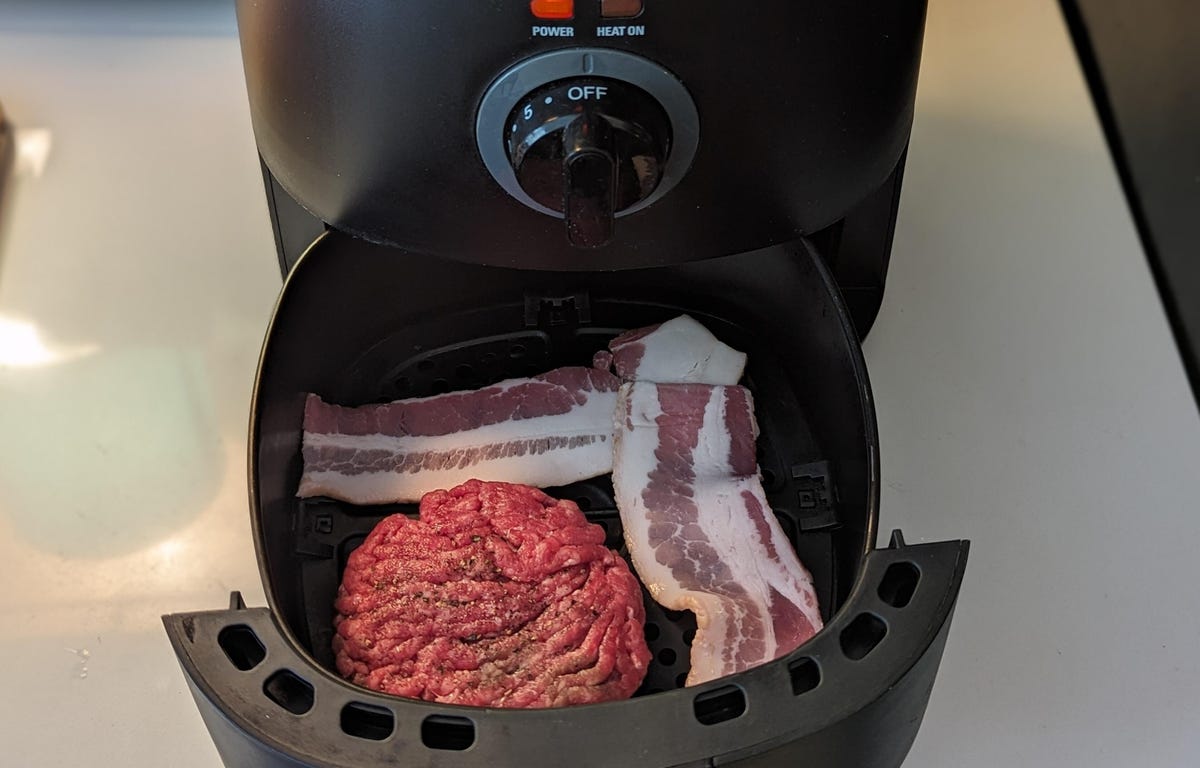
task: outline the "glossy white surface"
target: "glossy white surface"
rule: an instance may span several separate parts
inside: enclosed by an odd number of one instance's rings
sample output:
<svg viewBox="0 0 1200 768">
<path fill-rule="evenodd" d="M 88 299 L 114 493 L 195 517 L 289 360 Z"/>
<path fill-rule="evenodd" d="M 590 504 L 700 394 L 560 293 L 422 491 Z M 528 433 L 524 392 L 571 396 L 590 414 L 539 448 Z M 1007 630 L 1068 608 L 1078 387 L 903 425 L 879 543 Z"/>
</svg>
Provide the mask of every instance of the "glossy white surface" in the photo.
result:
<svg viewBox="0 0 1200 768">
<path fill-rule="evenodd" d="M 866 348 L 878 404 L 883 476 L 881 531 L 902 526 L 910 541 L 957 536 L 973 539 L 972 553 L 938 683 L 909 763 L 915 766 L 1192 766 L 1200 759 L 1200 627 L 1195 580 L 1200 511 L 1195 482 L 1200 465 L 1200 417 L 1192 400 L 1057 5 L 1033 0 L 933 0 L 919 100 L 885 305 Z"/>
<path fill-rule="evenodd" d="M 231 11 L 222 5 L 157 9 L 143 2 L 121 7 L 26 4 L 0 7 L 0 101 L 25 139 L 35 129 L 52 137 L 41 176 L 26 162 L 9 190 L 0 243 L 0 612 L 0 718 L 5 766 L 137 765 L 212 766 L 220 764 L 183 681 L 158 617 L 169 611 L 222 607 L 235 587 L 262 605 L 246 505 L 245 426 L 257 351 L 279 283 L 249 122 Z"/>
<path fill-rule="evenodd" d="M 1200 426 L 1056 5 L 1044 0 L 933 0 L 914 132 L 885 306 L 867 345 L 883 441 L 883 531 L 903 526 L 911 542 L 965 536 L 974 541 L 967 579 L 929 712 L 908 766 L 1192 765 L 1200 749 L 1200 628 L 1190 564 L 1200 522 L 1193 484 L 1200 457 Z M 72 766 L 86 763 L 215 767 L 218 761 L 158 621 L 165 612 L 222 607 L 232 588 L 263 604 L 246 512 L 245 426 L 255 359 L 279 283 L 248 117 L 232 13 L 227 3 L 56 3 L 0 4 L 0 101 L 21 130 L 26 154 L 0 223 L 0 705 L 5 765 Z"/>
</svg>

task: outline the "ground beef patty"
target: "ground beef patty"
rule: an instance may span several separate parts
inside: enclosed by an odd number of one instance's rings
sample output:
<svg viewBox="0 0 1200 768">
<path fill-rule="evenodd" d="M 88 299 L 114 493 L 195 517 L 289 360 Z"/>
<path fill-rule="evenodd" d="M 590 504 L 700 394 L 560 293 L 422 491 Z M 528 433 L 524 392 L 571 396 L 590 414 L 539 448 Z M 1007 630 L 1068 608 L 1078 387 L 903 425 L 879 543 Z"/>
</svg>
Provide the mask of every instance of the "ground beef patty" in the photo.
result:
<svg viewBox="0 0 1200 768">
<path fill-rule="evenodd" d="M 548 707 L 629 698 L 644 678 L 650 656 L 643 634 L 644 610 L 638 581 L 622 558 L 604 545 L 605 530 L 589 522 L 573 502 L 556 500 L 528 486 L 473 480 L 451 490 L 430 492 L 421 500 L 419 521 L 398 514 L 382 520 L 349 559 L 336 602 L 334 649 L 339 673 L 353 682 L 386 693 L 444 703 L 504 707 Z"/>
</svg>

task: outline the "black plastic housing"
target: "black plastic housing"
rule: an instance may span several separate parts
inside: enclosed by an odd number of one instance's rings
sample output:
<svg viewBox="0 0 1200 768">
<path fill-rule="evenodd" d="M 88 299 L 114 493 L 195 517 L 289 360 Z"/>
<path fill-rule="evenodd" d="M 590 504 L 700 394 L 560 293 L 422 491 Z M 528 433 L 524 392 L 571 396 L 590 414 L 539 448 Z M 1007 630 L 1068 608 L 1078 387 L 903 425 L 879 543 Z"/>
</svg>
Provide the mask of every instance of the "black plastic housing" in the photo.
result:
<svg viewBox="0 0 1200 768">
<path fill-rule="evenodd" d="M 441 0 L 365 0 L 348 4 L 326 0 L 240 0 L 238 16 L 253 125 L 262 160 L 283 190 L 322 223 L 367 240 L 446 257 L 523 268 L 586 270 L 645 267 L 737 253 L 815 233 L 835 223 L 891 177 L 908 145 L 925 12 L 925 0 L 763 0 L 754 3 L 648 2 L 636 22 L 644 36 L 598 36 L 600 2 L 576 1 L 574 20 L 550 23 L 531 18 L 528 1 L 448 2 Z M 510 65 L 544 51 L 582 46 L 610 48 L 637 54 L 670 70 L 690 93 L 700 113 L 700 145 L 691 168 L 676 188 L 649 208 L 619 220 L 611 244 L 589 251 L 570 247 L 561 221 L 526 207 L 505 193 L 483 167 L 475 140 L 475 113 L 489 84 Z M 572 38 L 533 36 L 539 26 L 570 27 Z"/>
<path fill-rule="evenodd" d="M 832 271 L 859 337 L 864 338 L 872 326 L 880 308 L 888 269 L 904 166 L 903 159 L 885 183 L 834 224 L 815 234 L 811 239 Z M 307 211 L 286 192 L 263 163 L 262 172 L 281 275 L 286 277 L 312 242 L 327 229 L 325 224 Z"/>
<path fill-rule="evenodd" d="M 256 388 L 251 436 L 251 509 L 257 549 L 270 609 L 167 616 L 167 628 L 209 728 L 228 765 L 557 765 L 568 747 L 579 765 L 744 765 L 898 766 L 916 733 L 931 688 L 967 556 L 964 541 L 874 551 L 878 510 L 878 449 L 870 390 L 856 334 L 828 268 L 809 243 L 800 241 L 742 255 L 656 269 L 601 273 L 525 272 L 405 254 L 331 231 L 315 242 L 288 279 L 267 337 Z M 687 663 L 690 616 L 666 613 L 651 603 L 646 633 L 657 656 L 640 695 L 626 702 L 554 710 L 517 712 L 434 705 L 379 695 L 341 681 L 331 670 L 331 605 L 347 554 L 386 510 L 297 499 L 303 394 L 312 391 L 340 403 L 361 403 L 462 388 L 564 364 L 583 364 L 618 331 L 689 312 L 751 357 L 746 383 L 757 395 L 761 465 L 769 500 L 815 580 L 829 626 L 805 646 L 769 665 L 693 688 L 680 688 Z M 609 486 L 603 478 L 551 492 L 577 500 L 619 540 Z"/>
<path fill-rule="evenodd" d="M 1200 233 L 1194 220 L 1200 207 L 1200 105 L 1200 18 L 1193 0 L 1152 0 L 1134 5 L 1093 0 L 1059 0 L 1087 80 L 1132 215 L 1177 344 L 1195 399 L 1200 406 Z"/>
</svg>

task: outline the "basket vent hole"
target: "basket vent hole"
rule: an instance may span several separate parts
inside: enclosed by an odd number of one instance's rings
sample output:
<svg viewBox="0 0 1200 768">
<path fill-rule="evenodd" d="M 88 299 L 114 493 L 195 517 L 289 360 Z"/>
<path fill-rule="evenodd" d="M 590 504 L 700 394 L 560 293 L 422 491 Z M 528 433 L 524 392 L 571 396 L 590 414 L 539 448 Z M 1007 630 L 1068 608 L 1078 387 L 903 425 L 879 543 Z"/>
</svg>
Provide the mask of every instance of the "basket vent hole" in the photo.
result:
<svg viewBox="0 0 1200 768">
<path fill-rule="evenodd" d="M 766 468 L 761 468 L 761 476 L 763 485 L 767 487 L 772 487 L 775 485 L 776 477 L 775 473 L 771 470 Z"/>
<path fill-rule="evenodd" d="M 820 668 L 816 661 L 808 656 L 791 662 L 788 666 L 793 695 L 801 695 L 814 689 L 821 683 L 821 673 Z"/>
<path fill-rule="evenodd" d="M 218 635 L 218 643 L 233 665 L 238 669 L 244 671 L 251 670 L 264 660 L 266 653 L 265 648 L 255 633 L 247 625 L 236 625 L 223 628 Z"/>
<path fill-rule="evenodd" d="M 422 722 L 421 731 L 422 744 L 431 749 L 459 751 L 468 749 L 475 742 L 475 727 L 473 721 L 464 717 L 440 715 L 431 715 Z"/>
<path fill-rule="evenodd" d="M 888 567 L 878 589 L 878 596 L 885 603 L 896 608 L 905 608 L 911 600 L 920 579 L 920 573 L 914 564 L 907 562 L 897 562 Z"/>
<path fill-rule="evenodd" d="M 694 700 L 694 713 L 697 721 L 704 725 L 713 725 L 740 717 L 746 710 L 745 694 L 741 689 L 735 686 L 727 686 L 700 694 Z"/>
<path fill-rule="evenodd" d="M 585 496 L 581 496 L 574 499 L 575 502 L 581 511 L 587 511 L 591 509 L 592 505 L 591 500 Z M 604 525 L 604 526 L 607 531 L 608 526 Z"/>
<path fill-rule="evenodd" d="M 653 623 L 646 623 L 644 627 L 644 635 L 647 642 L 652 643 L 658 639 L 660 635 L 660 630 L 657 624 Z"/>
<path fill-rule="evenodd" d="M 676 686 L 681 688 L 685 686 L 688 673 L 684 672 L 677 675 L 675 679 Z"/>
<path fill-rule="evenodd" d="M 520 344 L 513 344 L 509 350 L 509 357 L 515 360 L 525 357 L 526 349 L 524 345 Z"/>
<path fill-rule="evenodd" d="M 474 370 L 470 364 L 466 363 L 462 363 L 456 367 L 455 372 L 457 377 L 461 379 L 468 379 L 472 377 Z"/>
<path fill-rule="evenodd" d="M 449 382 L 444 378 L 437 378 L 432 383 L 432 390 L 434 394 L 442 394 L 448 392 L 450 388 Z"/>
<path fill-rule="evenodd" d="M 427 372 L 433 370 L 437 364 L 433 360 L 428 358 L 419 361 L 416 366 L 418 371 Z"/>
<path fill-rule="evenodd" d="M 689 629 L 684 632 L 682 637 L 683 641 L 686 645 L 690 647 L 693 643 L 696 633 L 696 629 Z"/>
<path fill-rule="evenodd" d="M 492 352 L 488 352 L 483 355 L 480 359 L 480 363 L 484 366 L 489 366 L 493 365 L 496 361 L 498 356 Z"/>
<path fill-rule="evenodd" d="M 685 621 L 689 618 L 690 612 L 688 611 L 683 611 L 671 610 L 667 609 L 665 614 L 669 620 L 675 623 L 679 623 Z"/>
<path fill-rule="evenodd" d="M 355 702 L 351 702 L 344 707 L 341 712 L 341 728 L 344 733 L 360 738 L 377 741 L 385 740 L 393 733 L 395 725 L 394 715 L 389 709 Z"/>
<path fill-rule="evenodd" d="M 291 671 L 284 669 L 276 672 L 267 679 L 263 687 L 265 695 L 281 707 L 295 715 L 303 715 L 312 709 L 315 699 L 313 686 L 308 682 Z"/>
<path fill-rule="evenodd" d="M 856 661 L 865 658 L 884 638 L 887 632 L 887 627 L 883 620 L 871 613 L 861 613 L 841 632 L 840 643 L 843 653 L 848 659 Z"/>
<path fill-rule="evenodd" d="M 668 647 L 660 650 L 657 655 L 658 662 L 665 666 L 670 666 L 674 665 L 677 659 L 677 655 L 674 649 Z"/>
<path fill-rule="evenodd" d="M 409 378 L 401 376 L 395 382 L 395 388 L 397 392 L 402 394 L 408 392 L 411 388 L 411 382 Z"/>
</svg>

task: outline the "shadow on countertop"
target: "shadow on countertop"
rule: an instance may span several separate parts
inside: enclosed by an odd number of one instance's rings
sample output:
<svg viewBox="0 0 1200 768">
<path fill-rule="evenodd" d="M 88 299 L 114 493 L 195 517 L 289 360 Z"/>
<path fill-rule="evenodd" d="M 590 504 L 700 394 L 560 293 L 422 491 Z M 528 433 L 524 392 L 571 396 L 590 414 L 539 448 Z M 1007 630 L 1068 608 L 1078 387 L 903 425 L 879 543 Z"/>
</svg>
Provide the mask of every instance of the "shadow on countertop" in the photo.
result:
<svg viewBox="0 0 1200 768">
<path fill-rule="evenodd" d="M 187 528 L 208 508 L 225 482 L 229 464 L 207 383 L 203 353 L 193 350 L 146 346 L 95 350 L 94 354 L 38 366 L 0 367 L 0 522 L 28 545 L 66 559 L 100 559 L 132 553 Z"/>
<path fill-rule="evenodd" d="M 2 275 L 9 216 L 12 181 L 15 162 L 15 142 L 14 129 L 11 123 L 7 120 L 2 103 L 0 103 L 0 275 Z"/>
</svg>

